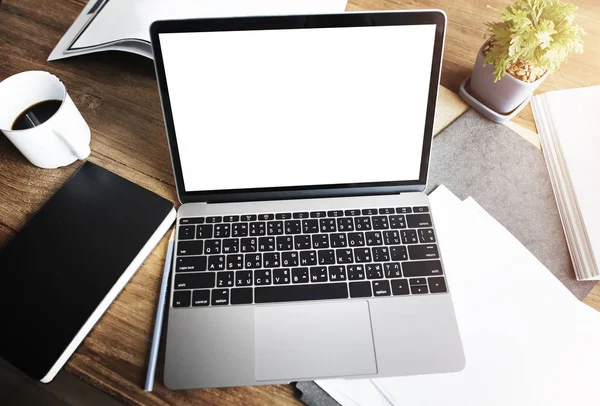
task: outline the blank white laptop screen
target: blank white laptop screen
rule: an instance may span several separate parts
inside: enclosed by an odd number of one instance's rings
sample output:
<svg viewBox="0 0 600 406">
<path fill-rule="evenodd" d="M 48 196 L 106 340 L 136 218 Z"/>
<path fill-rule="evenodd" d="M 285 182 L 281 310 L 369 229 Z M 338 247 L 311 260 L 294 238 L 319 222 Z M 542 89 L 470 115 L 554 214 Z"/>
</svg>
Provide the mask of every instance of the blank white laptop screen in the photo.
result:
<svg viewBox="0 0 600 406">
<path fill-rule="evenodd" d="M 420 172 L 436 25 L 394 26 L 210 32 L 159 34 L 169 96 L 186 192 L 257 188 L 418 180 Z"/>
</svg>

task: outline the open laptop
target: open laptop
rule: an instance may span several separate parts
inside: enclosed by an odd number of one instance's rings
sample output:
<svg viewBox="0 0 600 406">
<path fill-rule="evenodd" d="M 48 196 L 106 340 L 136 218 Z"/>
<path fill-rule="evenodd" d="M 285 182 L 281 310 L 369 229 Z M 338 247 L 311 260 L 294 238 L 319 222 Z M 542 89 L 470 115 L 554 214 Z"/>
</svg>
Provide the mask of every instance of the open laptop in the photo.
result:
<svg viewBox="0 0 600 406">
<path fill-rule="evenodd" d="M 447 277 L 441 259 L 425 190 L 427 177 L 446 19 L 442 11 L 420 11 L 168 21 L 155 22 L 151 28 L 153 51 L 179 199 L 183 203 L 178 214 L 166 344 L 165 384 L 173 389 L 254 385 L 337 377 L 379 377 L 459 371 L 465 364 Z"/>
</svg>

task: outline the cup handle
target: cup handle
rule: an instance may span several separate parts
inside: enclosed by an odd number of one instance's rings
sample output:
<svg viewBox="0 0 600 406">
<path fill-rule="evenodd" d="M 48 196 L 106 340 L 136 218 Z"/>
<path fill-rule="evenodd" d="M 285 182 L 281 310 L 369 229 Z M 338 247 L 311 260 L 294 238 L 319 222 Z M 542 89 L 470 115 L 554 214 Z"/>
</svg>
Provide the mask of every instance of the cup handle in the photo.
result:
<svg viewBox="0 0 600 406">
<path fill-rule="evenodd" d="M 63 141 L 71 151 L 72 154 L 78 158 L 76 159 L 82 160 L 86 159 L 90 154 L 90 147 L 77 141 L 71 140 L 66 135 L 61 132 L 57 130 L 53 130 L 54 134 Z"/>
</svg>

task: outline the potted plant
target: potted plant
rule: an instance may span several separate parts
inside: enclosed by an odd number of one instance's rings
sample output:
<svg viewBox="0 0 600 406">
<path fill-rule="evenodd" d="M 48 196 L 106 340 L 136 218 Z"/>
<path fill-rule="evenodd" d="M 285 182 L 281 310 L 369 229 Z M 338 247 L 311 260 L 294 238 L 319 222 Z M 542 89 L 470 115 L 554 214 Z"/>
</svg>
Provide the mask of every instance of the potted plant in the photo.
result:
<svg viewBox="0 0 600 406">
<path fill-rule="evenodd" d="M 583 53 L 583 29 L 573 21 L 577 6 L 556 0 L 517 0 L 514 4 L 499 10 L 501 21 L 487 24 L 486 41 L 479 51 L 470 81 L 469 93 L 489 108 L 502 115 L 508 114 L 524 103 L 547 76 L 557 69 L 570 53 Z"/>
</svg>

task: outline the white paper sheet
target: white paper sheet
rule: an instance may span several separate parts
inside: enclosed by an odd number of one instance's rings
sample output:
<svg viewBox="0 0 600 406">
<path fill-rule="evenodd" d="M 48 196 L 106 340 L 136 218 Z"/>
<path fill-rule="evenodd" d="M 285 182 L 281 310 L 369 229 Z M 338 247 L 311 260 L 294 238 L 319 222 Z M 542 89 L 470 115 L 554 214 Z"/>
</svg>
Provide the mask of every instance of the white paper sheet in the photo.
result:
<svg viewBox="0 0 600 406">
<path fill-rule="evenodd" d="M 364 405 L 373 406 L 390 406 L 392 404 L 378 389 L 371 380 L 367 379 L 345 380 L 347 379 L 333 379 L 329 380 L 317 380 L 315 382 L 342 406 L 360 406 Z"/>
</svg>

